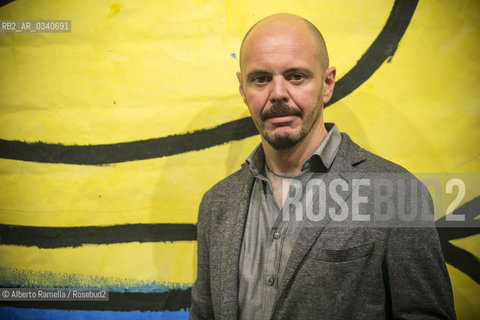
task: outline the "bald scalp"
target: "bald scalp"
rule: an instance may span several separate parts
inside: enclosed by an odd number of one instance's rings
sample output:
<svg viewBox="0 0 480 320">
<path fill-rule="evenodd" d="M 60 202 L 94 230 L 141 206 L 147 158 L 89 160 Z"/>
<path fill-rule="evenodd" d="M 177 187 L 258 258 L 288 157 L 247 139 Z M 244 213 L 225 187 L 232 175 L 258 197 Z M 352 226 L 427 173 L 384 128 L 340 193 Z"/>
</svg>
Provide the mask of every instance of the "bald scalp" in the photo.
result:
<svg viewBox="0 0 480 320">
<path fill-rule="evenodd" d="M 299 22 L 305 25 L 307 29 L 314 38 L 317 45 L 317 50 L 316 55 L 320 62 L 323 72 L 327 69 L 329 65 L 329 59 L 327 50 L 325 42 L 323 37 L 320 31 L 308 20 L 302 17 L 291 14 L 282 13 L 269 16 L 262 19 L 257 22 L 248 30 L 243 39 L 241 44 L 240 51 L 239 62 L 240 66 L 240 70 L 242 70 L 242 62 L 244 54 L 244 48 L 251 34 L 255 32 L 259 28 L 269 23 L 277 23 L 281 22 L 286 24 L 299 23 Z"/>
</svg>

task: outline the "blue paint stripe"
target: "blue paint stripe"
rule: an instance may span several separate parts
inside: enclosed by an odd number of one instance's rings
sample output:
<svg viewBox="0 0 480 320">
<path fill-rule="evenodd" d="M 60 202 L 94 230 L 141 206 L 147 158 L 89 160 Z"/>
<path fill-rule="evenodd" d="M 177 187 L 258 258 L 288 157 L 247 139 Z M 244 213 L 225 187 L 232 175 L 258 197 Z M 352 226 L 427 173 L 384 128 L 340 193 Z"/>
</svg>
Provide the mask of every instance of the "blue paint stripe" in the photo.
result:
<svg viewBox="0 0 480 320">
<path fill-rule="evenodd" d="M 112 292 L 142 292 L 146 293 L 165 292 L 174 289 L 186 290 L 193 285 L 189 283 L 165 283 L 154 281 L 145 281 L 134 279 L 125 279 L 114 277 L 94 276 L 65 273 L 44 272 L 11 268 L 0 267 L 0 286 L 5 287 L 45 288 L 96 288 L 108 290 Z"/>
<path fill-rule="evenodd" d="M 59 319 L 74 320 L 146 320 L 188 320 L 188 310 L 184 310 L 175 312 L 164 311 L 160 312 L 150 312 L 132 311 L 128 312 L 108 311 L 94 311 L 72 310 L 35 309 L 28 309 L 8 307 L 0 307 L 0 319 L 19 320 L 55 320 Z"/>
</svg>

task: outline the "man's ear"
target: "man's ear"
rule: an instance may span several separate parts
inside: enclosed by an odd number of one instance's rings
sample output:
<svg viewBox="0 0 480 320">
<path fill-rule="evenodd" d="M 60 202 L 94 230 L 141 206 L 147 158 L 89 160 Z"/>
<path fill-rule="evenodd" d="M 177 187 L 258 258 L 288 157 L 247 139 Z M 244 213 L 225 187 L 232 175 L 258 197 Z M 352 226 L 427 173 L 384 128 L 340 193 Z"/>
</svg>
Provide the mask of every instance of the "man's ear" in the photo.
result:
<svg viewBox="0 0 480 320">
<path fill-rule="evenodd" d="M 243 86 L 242 76 L 241 72 L 237 72 L 236 75 L 239 82 L 239 92 L 242 97 L 245 104 L 245 105 L 249 106 L 247 104 L 247 101 L 244 93 Z"/>
<path fill-rule="evenodd" d="M 326 69 L 324 74 L 323 93 L 323 102 L 324 104 L 328 102 L 331 98 L 332 97 L 335 84 L 335 81 L 336 71 L 335 67 L 331 67 Z"/>
</svg>

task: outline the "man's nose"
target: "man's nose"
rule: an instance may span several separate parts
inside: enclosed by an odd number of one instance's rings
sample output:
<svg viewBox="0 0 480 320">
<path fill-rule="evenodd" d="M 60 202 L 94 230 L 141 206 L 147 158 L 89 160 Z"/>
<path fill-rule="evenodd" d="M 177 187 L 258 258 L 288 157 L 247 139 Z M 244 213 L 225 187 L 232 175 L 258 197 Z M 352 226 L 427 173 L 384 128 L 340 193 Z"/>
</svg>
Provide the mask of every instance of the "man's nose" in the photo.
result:
<svg viewBox="0 0 480 320">
<path fill-rule="evenodd" d="M 272 103 L 276 103 L 274 102 L 279 101 L 288 102 L 289 99 L 288 96 L 287 84 L 285 83 L 284 79 L 280 78 L 273 78 L 271 83 L 272 87 L 271 86 L 270 101 Z"/>
</svg>

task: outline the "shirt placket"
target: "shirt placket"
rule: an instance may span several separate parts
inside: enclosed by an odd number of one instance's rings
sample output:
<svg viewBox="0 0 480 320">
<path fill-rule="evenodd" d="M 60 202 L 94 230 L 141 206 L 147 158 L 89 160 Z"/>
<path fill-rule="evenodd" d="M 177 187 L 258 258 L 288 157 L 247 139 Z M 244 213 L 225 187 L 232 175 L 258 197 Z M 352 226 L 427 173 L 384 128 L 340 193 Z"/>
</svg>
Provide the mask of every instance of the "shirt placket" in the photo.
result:
<svg viewBox="0 0 480 320">
<path fill-rule="evenodd" d="M 263 274 L 265 275 L 262 286 L 265 288 L 264 296 L 265 302 L 264 306 L 269 306 L 268 308 L 264 308 L 262 319 L 270 319 L 272 308 L 278 292 L 279 269 L 284 238 L 285 233 L 288 227 L 288 224 L 280 219 L 280 210 L 276 204 L 269 182 L 267 182 L 265 190 L 269 219 L 268 218 L 269 223 L 266 232 L 267 236 L 266 247 L 266 260 L 264 266 Z"/>
</svg>

